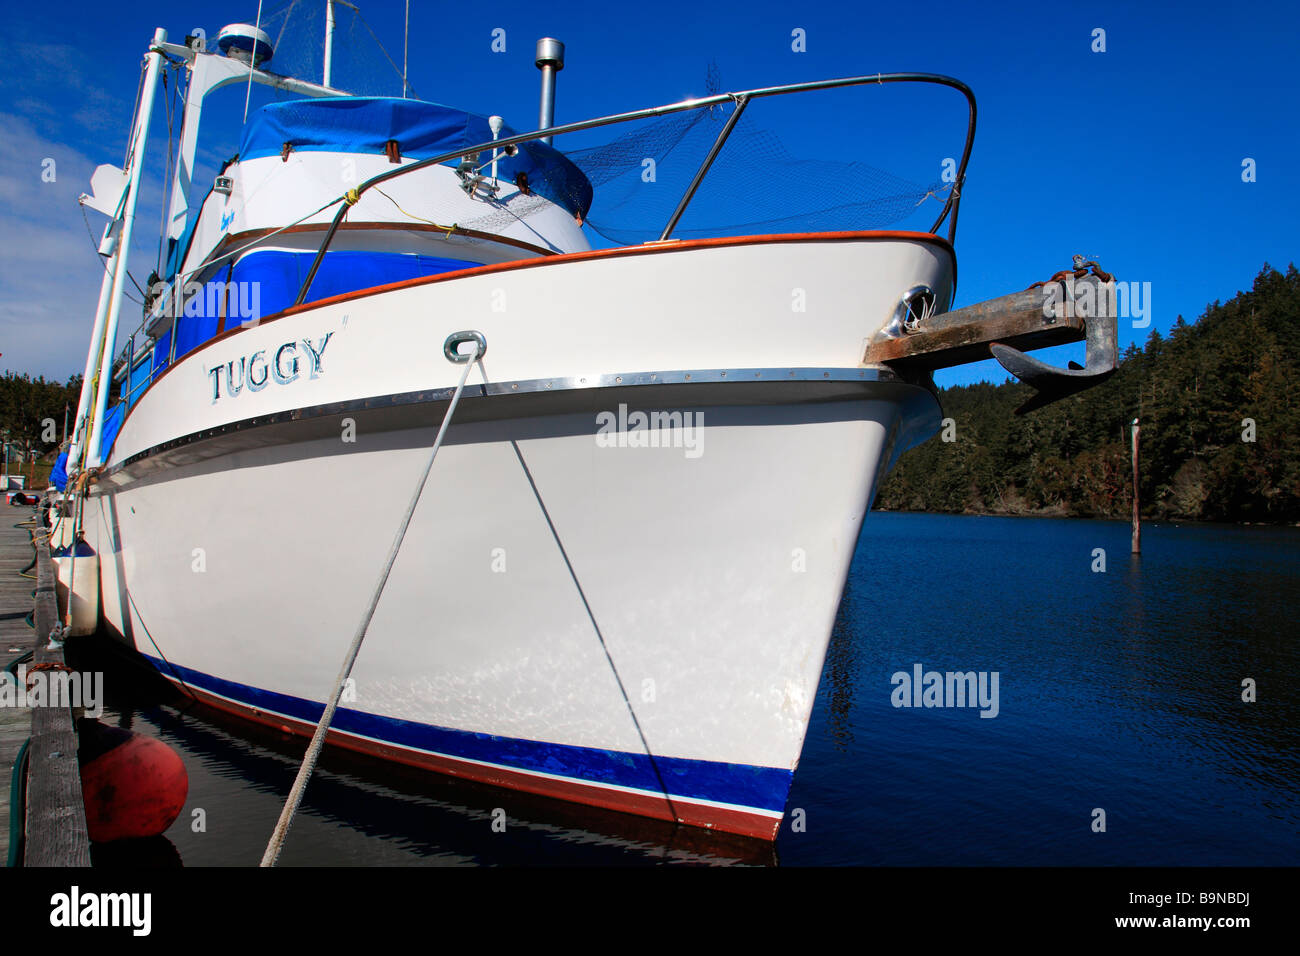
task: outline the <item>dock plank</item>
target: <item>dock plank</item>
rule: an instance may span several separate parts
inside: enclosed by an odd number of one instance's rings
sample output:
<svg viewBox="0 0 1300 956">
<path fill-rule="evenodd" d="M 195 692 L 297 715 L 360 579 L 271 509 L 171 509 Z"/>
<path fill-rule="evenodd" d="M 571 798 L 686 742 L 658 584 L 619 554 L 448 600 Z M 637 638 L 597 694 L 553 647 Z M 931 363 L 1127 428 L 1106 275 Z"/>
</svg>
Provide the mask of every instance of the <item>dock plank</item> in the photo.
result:
<svg viewBox="0 0 1300 956">
<path fill-rule="evenodd" d="M 77 756 L 78 741 L 70 708 L 45 706 L 32 708 L 0 708 L 0 852 L 7 857 L 11 821 L 9 805 L 13 766 L 22 743 L 30 737 L 27 785 L 25 866 L 89 867 L 89 843 Z M 45 535 L 31 533 L 37 527 L 32 509 L 11 507 L 7 520 L 0 520 L 0 660 L 5 666 L 28 651 L 35 651 L 34 664 L 64 665 L 63 648 L 48 648 L 48 636 L 59 620 L 54 571 Z M 22 571 L 31 561 L 35 550 L 38 565 L 24 577 Z M 34 616 L 35 629 L 28 625 L 29 614 Z"/>
<path fill-rule="evenodd" d="M 68 707 L 41 706 L 32 709 L 32 727 L 29 761 L 25 866 L 90 867 L 89 839 L 77 755 L 78 741 L 71 711 Z M 47 638 L 59 620 L 54 569 L 45 537 L 37 534 L 35 541 L 38 559 L 35 599 L 35 664 L 65 665 L 63 647 L 50 647 Z"/>
<path fill-rule="evenodd" d="M 36 584 L 34 567 L 29 573 L 31 577 L 22 577 L 21 570 L 30 563 L 34 553 L 31 542 L 32 512 L 27 508 L 11 507 L 0 513 L 0 644 L 0 669 L 32 649 L 34 631 L 26 622 L 33 609 L 33 592 Z M 13 766 L 21 746 L 30 737 L 31 717 L 30 708 L 0 707 L 0 861 L 7 858 L 9 848 L 10 814 L 10 794 Z"/>
</svg>

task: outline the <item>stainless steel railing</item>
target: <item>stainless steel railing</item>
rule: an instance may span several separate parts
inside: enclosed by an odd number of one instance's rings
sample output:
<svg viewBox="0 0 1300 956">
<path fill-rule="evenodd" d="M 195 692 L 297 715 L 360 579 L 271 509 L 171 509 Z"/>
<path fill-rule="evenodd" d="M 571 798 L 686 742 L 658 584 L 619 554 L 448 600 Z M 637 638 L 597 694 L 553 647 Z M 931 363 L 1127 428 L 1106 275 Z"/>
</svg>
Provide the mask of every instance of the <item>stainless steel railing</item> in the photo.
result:
<svg viewBox="0 0 1300 956">
<path fill-rule="evenodd" d="M 948 240 L 954 242 L 961 190 L 973 144 L 976 122 L 976 105 L 973 93 L 963 82 L 940 74 L 912 73 L 878 74 L 753 89 L 742 92 L 726 93 L 536 130 L 437 155 L 390 170 L 364 181 L 350 194 L 341 195 L 305 218 L 313 216 L 336 204 L 341 206 L 327 230 L 293 304 L 303 305 L 324 257 L 348 209 L 369 189 L 395 178 L 442 163 L 522 143 L 585 130 L 731 103 L 736 105 L 685 190 L 660 235 L 659 242 L 669 239 L 749 103 L 754 99 L 865 85 L 916 82 L 945 86 L 963 93 L 969 109 L 966 138 L 954 181 L 940 213 L 929 231 L 935 234 L 948 219 Z M 178 273 L 166 294 L 173 308 L 170 350 L 165 363 L 155 366 L 138 385 L 131 386 L 129 373 L 125 384 L 128 400 L 175 361 L 176 317 L 180 314 L 182 276 Z M 213 259 L 207 259 L 187 275 L 193 275 L 268 239 L 268 235 Z M 127 351 L 132 369 L 135 363 L 134 333 Z M 143 332 L 156 317 L 150 313 L 136 334 Z"/>
<path fill-rule="evenodd" d="M 753 99 L 864 85 L 914 82 L 936 84 L 956 89 L 966 97 L 969 110 L 967 133 L 955 180 L 938 218 L 929 231 L 935 233 L 950 214 L 948 239 L 954 241 L 961 190 L 972 147 L 976 123 L 976 105 L 973 93 L 965 84 L 953 78 L 937 74 L 915 73 L 879 74 L 762 88 L 736 93 L 727 93 L 556 126 L 490 141 L 423 159 L 374 176 L 335 201 L 340 207 L 326 233 L 294 301 L 294 306 L 304 303 L 322 261 L 347 211 L 366 191 L 380 184 L 415 171 L 464 157 L 535 140 L 549 139 L 559 135 L 733 102 L 736 107 L 700 165 L 660 236 L 660 242 L 669 238 L 749 102 Z"/>
</svg>

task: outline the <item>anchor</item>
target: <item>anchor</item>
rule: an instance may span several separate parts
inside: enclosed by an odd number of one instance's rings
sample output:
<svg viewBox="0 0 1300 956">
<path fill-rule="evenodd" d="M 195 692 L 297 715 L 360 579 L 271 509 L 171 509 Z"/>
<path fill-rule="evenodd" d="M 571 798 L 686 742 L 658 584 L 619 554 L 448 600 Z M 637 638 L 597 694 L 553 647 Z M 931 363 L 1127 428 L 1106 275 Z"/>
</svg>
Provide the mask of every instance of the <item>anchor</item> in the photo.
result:
<svg viewBox="0 0 1300 956">
<path fill-rule="evenodd" d="M 1024 290 L 937 315 L 926 315 L 903 327 L 887 326 L 865 350 L 865 364 L 885 364 L 908 378 L 923 379 L 935 370 L 985 359 L 991 355 L 1010 373 L 1036 393 L 1015 411 L 1020 416 L 1106 381 L 1115 371 L 1118 363 L 1117 326 L 1113 277 L 1094 262 L 1075 255 L 1074 266 Z M 1024 350 L 1049 347 L 1085 340 L 1085 366 L 1072 361 L 1061 369 L 1026 355 Z"/>
<path fill-rule="evenodd" d="M 1063 293 L 1059 304 L 1068 312 L 1077 312 L 1079 301 L 1092 303 L 1084 317 L 1085 331 L 1085 366 L 1070 361 L 1066 369 L 1057 368 L 1027 355 L 1018 349 L 996 342 L 990 344 L 990 351 L 1000 364 L 1021 382 L 1035 389 L 1036 394 L 1018 408 L 1014 414 L 1021 415 L 1094 386 L 1108 378 L 1116 371 L 1118 360 L 1117 327 L 1112 275 L 1103 271 L 1098 263 L 1075 254 L 1072 270 L 1063 270 L 1046 282 L 1033 283 L 1027 291 L 1046 287 L 1051 283 L 1058 283 Z M 1087 296 L 1079 296 L 1079 282 L 1095 285 Z M 1044 312 L 1050 296 L 1044 293 Z M 1096 278 L 1096 283 L 1086 283 L 1089 278 Z"/>
<path fill-rule="evenodd" d="M 1118 358 L 1116 317 L 1112 314 L 1085 319 L 1085 366 L 1070 360 L 1066 369 L 1059 368 L 1032 357 L 1017 349 L 1000 343 L 991 343 L 989 347 L 992 354 L 1005 369 L 1023 383 L 1035 389 L 1036 394 L 1016 409 L 1015 414 L 1022 415 L 1099 384 L 1115 373 Z"/>
</svg>

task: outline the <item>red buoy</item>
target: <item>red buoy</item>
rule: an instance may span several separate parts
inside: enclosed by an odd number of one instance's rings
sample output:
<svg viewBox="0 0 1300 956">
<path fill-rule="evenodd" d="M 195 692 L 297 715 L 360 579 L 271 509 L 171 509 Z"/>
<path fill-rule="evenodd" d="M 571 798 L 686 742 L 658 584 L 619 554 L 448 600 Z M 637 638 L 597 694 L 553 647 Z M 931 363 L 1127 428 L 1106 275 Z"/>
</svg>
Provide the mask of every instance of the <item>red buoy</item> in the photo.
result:
<svg viewBox="0 0 1300 956">
<path fill-rule="evenodd" d="M 176 820 L 184 806 L 188 793 L 188 775 L 180 756 L 168 745 L 154 738 L 102 724 L 92 719 L 82 719 L 78 724 L 80 742 L 78 755 L 89 836 L 94 843 L 161 835 Z"/>
</svg>

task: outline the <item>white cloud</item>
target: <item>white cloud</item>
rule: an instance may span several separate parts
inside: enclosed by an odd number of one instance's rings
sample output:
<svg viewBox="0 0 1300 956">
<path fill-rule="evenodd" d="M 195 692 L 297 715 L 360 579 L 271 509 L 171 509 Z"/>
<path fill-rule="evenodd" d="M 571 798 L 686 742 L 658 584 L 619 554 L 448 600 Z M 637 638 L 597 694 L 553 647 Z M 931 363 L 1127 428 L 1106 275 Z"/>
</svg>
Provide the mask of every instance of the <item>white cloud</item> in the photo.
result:
<svg viewBox="0 0 1300 956">
<path fill-rule="evenodd" d="M 16 42 L 6 46 L 6 69 L 0 72 L 0 130 L 0 284 L 0 369 L 62 380 L 82 372 L 104 267 L 95 250 L 107 220 L 102 215 L 81 209 L 76 198 L 89 189 L 89 178 L 96 165 L 122 163 L 131 120 L 131 103 L 109 92 L 93 71 L 82 72 L 79 65 L 93 66 L 84 50 L 62 43 Z M 129 271 L 143 284 L 155 262 L 161 202 L 160 176 L 162 159 L 157 148 L 149 150 Z M 140 306 L 124 301 L 119 341 L 140 324 Z M 151 147 L 163 145 L 161 94 L 151 134 Z M 53 160 L 54 181 L 45 181 L 46 160 Z M 129 282 L 128 293 L 138 296 Z"/>
<path fill-rule="evenodd" d="M 82 152 L 44 136 L 24 117 L 0 113 L 0 127 L 6 131 L 0 142 L 0 354 L 0 368 L 61 380 L 82 372 L 104 265 L 94 250 L 106 220 L 93 212 L 88 216 L 94 235 L 89 234 L 77 197 L 88 188 L 89 176 L 96 163 Z M 122 330 L 127 333 L 137 322 L 138 308 L 128 301 L 123 311 Z M 54 181 L 46 181 L 47 169 L 53 172 Z"/>
</svg>

